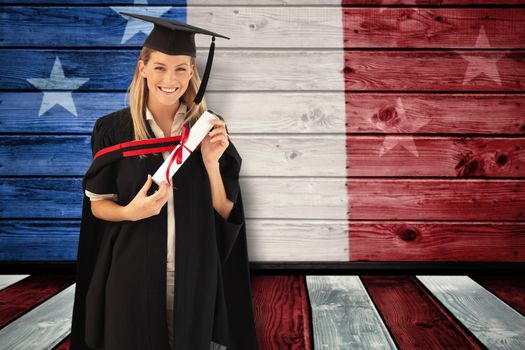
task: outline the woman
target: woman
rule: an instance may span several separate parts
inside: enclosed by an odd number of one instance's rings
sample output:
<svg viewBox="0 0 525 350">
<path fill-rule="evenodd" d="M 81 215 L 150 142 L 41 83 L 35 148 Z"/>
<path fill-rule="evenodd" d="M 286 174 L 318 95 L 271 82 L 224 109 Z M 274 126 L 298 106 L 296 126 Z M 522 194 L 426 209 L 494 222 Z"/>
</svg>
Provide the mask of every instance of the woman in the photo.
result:
<svg viewBox="0 0 525 350">
<path fill-rule="evenodd" d="M 238 178 L 242 159 L 228 138 L 224 119 L 210 121 L 215 126 L 172 177 L 173 188 L 166 183 L 153 184 L 151 177 L 178 144 L 184 145 L 189 128 L 207 108 L 203 96 L 212 63 L 214 43 L 211 48 L 202 84 L 195 68 L 195 50 L 194 34 L 220 35 L 176 21 L 124 13 L 154 23 L 154 28 L 144 43 L 129 90 L 130 106 L 98 119 L 93 129 L 92 144 L 94 159 L 83 180 L 84 202 L 77 261 L 77 280 L 71 337 L 71 349 L 216 349 L 258 349 L 252 310 L 243 204 Z"/>
</svg>

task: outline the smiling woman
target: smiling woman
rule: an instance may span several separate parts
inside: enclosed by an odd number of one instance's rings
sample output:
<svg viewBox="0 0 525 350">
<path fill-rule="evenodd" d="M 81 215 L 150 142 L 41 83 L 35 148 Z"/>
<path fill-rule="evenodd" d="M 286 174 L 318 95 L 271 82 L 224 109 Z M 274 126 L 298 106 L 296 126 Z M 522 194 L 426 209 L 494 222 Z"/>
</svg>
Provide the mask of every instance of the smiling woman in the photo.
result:
<svg viewBox="0 0 525 350">
<path fill-rule="evenodd" d="M 244 214 L 239 178 L 242 159 L 228 138 L 226 125 L 222 117 L 212 121 L 213 129 L 194 150 L 173 177 L 174 188 L 164 183 L 157 186 L 149 176 L 158 169 L 175 147 L 183 145 L 189 129 L 208 108 L 203 97 L 215 47 L 212 41 L 202 83 L 195 67 L 196 52 L 194 34 L 198 33 L 227 38 L 218 34 L 172 20 L 124 13 L 156 24 L 140 53 L 129 91 L 129 107 L 99 118 L 93 127 L 92 142 L 93 162 L 83 178 L 84 199 L 77 259 L 77 279 L 71 335 L 71 350 L 102 348 L 106 350 L 128 349 L 258 350 L 253 313 Z"/>
</svg>

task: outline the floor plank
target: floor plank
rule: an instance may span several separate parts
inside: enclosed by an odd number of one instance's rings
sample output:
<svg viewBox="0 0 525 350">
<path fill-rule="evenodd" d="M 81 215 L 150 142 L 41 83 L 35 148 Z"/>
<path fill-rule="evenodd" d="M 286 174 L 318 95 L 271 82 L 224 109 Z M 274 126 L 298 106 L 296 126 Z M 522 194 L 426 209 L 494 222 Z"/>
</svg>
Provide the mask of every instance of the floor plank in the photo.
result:
<svg viewBox="0 0 525 350">
<path fill-rule="evenodd" d="M 525 315 L 525 279 L 523 276 L 513 275 L 475 275 L 470 277 L 484 287 L 508 304 L 523 315 Z"/>
<path fill-rule="evenodd" d="M 357 276 L 306 276 L 312 311 L 312 322 L 314 338 L 314 349 L 397 349 L 395 344 L 384 324 L 378 312 L 360 280 Z"/>
<path fill-rule="evenodd" d="M 299 275 L 253 275 L 252 280 L 252 291 L 255 314 L 255 321 L 257 329 L 257 334 L 260 350 L 286 349 L 293 350 L 311 350 L 310 321 L 307 292 L 304 277 Z"/>
<path fill-rule="evenodd" d="M 0 343 L 3 349 L 17 350 L 50 349 L 62 341 L 70 333 L 71 321 L 73 307 L 75 283 L 53 297 L 0 330 Z"/>
<path fill-rule="evenodd" d="M 514 350 L 520 350 L 525 349 L 525 317 L 467 276 L 416 276 L 449 311 L 489 349 Z"/>
<path fill-rule="evenodd" d="M 444 311 L 434 303 L 432 295 L 412 276 L 381 276 L 372 275 L 368 276 L 360 276 L 369 294 L 400 349 L 421 349 L 446 350 L 450 349 L 465 350 L 484 349 L 471 334 L 462 331 L 462 327 L 448 317 Z"/>
<path fill-rule="evenodd" d="M 0 290 L 1 290 L 25 278 L 29 276 L 30 275 L 0 275 Z"/>
<path fill-rule="evenodd" d="M 27 278 L 0 291 L 0 329 L 9 323 L 53 296 L 70 285 L 75 282 L 75 275 L 32 275 Z"/>
</svg>

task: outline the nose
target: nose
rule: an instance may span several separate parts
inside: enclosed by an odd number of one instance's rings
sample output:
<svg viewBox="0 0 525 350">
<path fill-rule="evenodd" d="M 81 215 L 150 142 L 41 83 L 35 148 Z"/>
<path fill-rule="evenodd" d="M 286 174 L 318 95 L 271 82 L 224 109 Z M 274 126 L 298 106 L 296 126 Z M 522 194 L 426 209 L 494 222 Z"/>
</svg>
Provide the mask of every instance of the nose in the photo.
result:
<svg viewBox="0 0 525 350">
<path fill-rule="evenodd" d="M 169 87 L 173 86 L 173 83 L 177 81 L 175 72 L 170 71 L 170 72 L 167 73 L 167 83 Z"/>
</svg>

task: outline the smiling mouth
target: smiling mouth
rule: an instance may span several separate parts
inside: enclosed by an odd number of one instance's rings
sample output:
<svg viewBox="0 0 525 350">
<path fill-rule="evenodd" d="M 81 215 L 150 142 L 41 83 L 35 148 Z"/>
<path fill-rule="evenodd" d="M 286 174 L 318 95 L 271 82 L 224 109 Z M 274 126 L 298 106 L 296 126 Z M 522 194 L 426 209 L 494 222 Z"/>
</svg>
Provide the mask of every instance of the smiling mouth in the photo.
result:
<svg viewBox="0 0 525 350">
<path fill-rule="evenodd" d="M 162 93 L 167 94 L 171 94 L 175 93 L 178 89 L 179 88 L 171 89 L 163 90 L 163 88 L 159 87 L 158 88 Z"/>
</svg>

